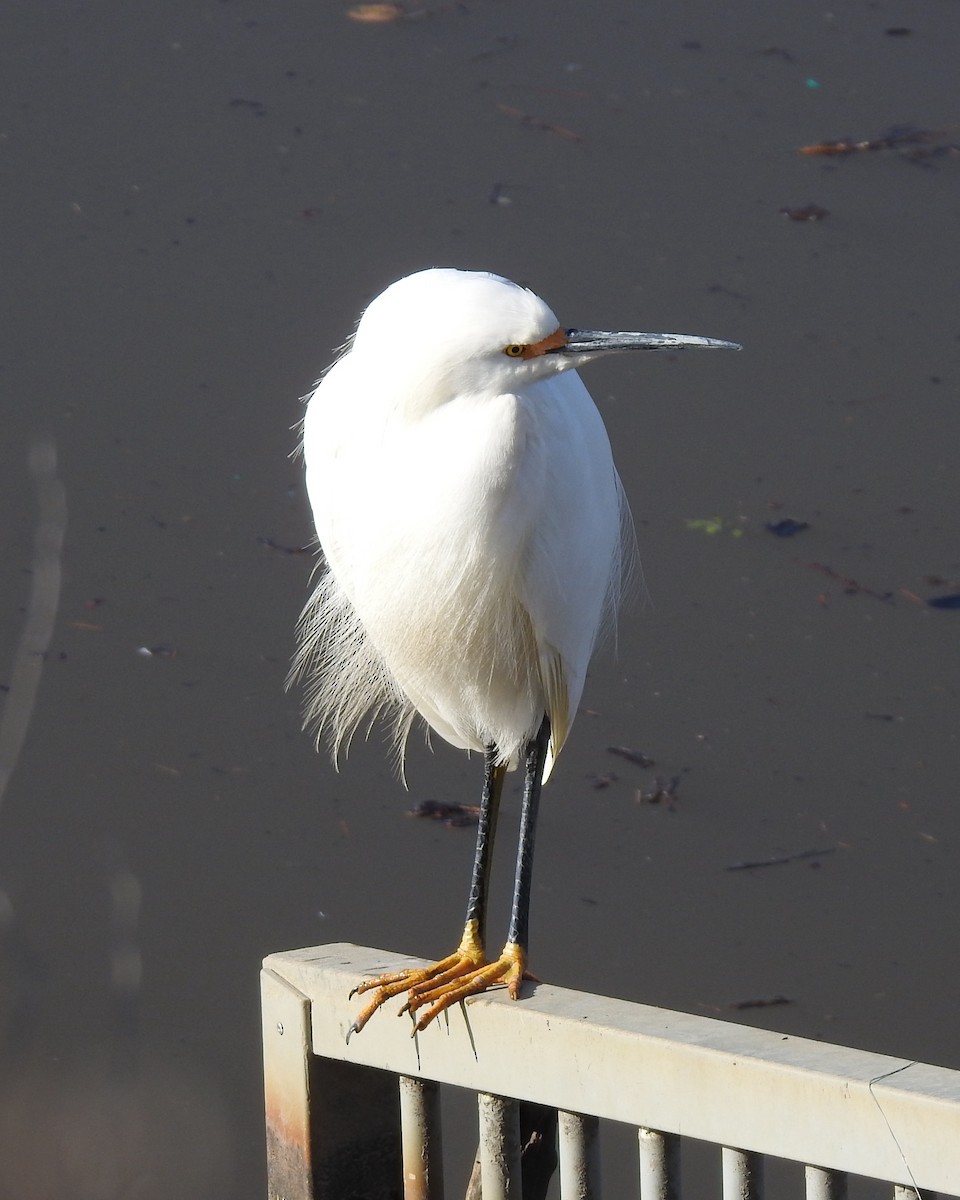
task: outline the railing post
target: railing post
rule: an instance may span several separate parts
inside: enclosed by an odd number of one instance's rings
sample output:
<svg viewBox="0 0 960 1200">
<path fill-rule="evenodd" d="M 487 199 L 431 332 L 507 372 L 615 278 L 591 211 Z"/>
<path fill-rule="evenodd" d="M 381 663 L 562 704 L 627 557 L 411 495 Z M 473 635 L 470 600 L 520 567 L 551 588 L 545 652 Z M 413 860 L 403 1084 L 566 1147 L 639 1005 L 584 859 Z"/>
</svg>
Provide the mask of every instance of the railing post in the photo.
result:
<svg viewBox="0 0 960 1200">
<path fill-rule="evenodd" d="M 442 1147 L 439 1088 L 435 1082 L 402 1075 L 399 1080 L 401 1129 L 403 1162 L 403 1200 L 443 1200 Z"/>
<path fill-rule="evenodd" d="M 481 1092 L 478 1096 L 480 1143 L 481 1188 L 483 1200 L 522 1200 L 519 1102 Z"/>
<path fill-rule="evenodd" d="M 806 1164 L 805 1172 L 806 1200 L 846 1200 L 847 1192 L 847 1176 L 844 1172 L 833 1171 Z"/>
<path fill-rule="evenodd" d="M 680 1200 L 680 1137 L 641 1127 L 638 1131 L 640 1195 L 642 1200 Z"/>
<path fill-rule="evenodd" d="M 559 1130 L 560 1187 L 562 1200 L 600 1200 L 599 1120 L 595 1117 L 560 1111 L 558 1115 Z"/>
<path fill-rule="evenodd" d="M 726 1147 L 722 1147 L 722 1193 L 724 1200 L 761 1200 L 763 1193 L 763 1157 L 759 1154 Z"/>
</svg>

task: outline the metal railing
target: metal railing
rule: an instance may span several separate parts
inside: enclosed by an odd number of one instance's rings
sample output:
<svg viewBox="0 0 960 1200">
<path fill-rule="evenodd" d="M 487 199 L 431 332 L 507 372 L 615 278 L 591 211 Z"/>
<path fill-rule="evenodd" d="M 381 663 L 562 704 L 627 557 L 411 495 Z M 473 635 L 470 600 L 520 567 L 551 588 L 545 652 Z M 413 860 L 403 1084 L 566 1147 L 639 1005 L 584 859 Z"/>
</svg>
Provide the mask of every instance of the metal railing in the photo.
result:
<svg viewBox="0 0 960 1200">
<path fill-rule="evenodd" d="M 561 1200 L 594 1200 L 599 1197 L 598 1118 L 627 1123 L 638 1130 L 638 1193 L 642 1200 L 674 1200 L 679 1194 L 680 1135 L 721 1146 L 723 1200 L 762 1198 L 764 1155 L 804 1164 L 806 1200 L 838 1200 L 846 1194 L 848 1174 L 886 1181 L 893 1196 L 960 1195 L 960 1072 L 767 1031 L 540 984 L 517 1004 L 496 990 L 455 1008 L 414 1039 L 398 1021 L 374 1018 L 359 1036 L 345 1040 L 358 1003 L 347 995 L 360 978 L 423 963 L 419 960 L 345 943 L 268 956 L 261 974 L 269 1200 L 440 1200 L 444 1193 L 440 1155 L 439 1084 L 471 1089 L 479 1095 L 482 1200 L 519 1200 L 525 1167 L 518 1112 L 527 1105 L 556 1110 Z"/>
</svg>

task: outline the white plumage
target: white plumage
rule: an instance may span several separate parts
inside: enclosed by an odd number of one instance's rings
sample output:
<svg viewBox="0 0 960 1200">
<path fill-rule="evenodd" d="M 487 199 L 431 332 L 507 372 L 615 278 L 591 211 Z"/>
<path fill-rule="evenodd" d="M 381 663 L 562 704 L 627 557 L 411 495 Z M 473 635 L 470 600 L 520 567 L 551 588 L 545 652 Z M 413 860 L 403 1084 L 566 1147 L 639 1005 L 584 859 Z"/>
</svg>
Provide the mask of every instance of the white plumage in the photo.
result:
<svg viewBox="0 0 960 1200">
<path fill-rule="evenodd" d="M 320 382 L 308 403 L 303 432 L 307 485 L 326 568 L 302 618 L 295 670 L 308 678 L 307 716 L 338 750 L 368 714 L 391 714 L 401 746 L 416 712 L 450 744 L 473 751 L 496 745 L 500 761 L 514 762 L 547 713 L 551 722 L 551 762 L 563 745 L 579 703 L 589 659 L 603 620 L 619 593 L 627 512 L 605 429 L 593 401 L 573 368 L 584 355 L 539 354 L 528 358 L 507 356 L 507 346 L 536 346 L 560 328 L 556 316 L 535 294 L 495 275 L 431 269 L 395 282 L 368 306 L 351 345 Z"/>
</svg>

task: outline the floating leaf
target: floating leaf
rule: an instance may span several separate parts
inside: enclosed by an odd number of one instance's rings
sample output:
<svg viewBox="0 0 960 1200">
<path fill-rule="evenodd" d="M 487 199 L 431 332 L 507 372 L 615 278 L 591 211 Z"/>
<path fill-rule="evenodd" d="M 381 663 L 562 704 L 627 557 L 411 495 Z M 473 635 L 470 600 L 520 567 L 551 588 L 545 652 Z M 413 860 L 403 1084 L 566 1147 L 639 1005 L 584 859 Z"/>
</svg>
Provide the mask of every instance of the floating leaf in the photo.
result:
<svg viewBox="0 0 960 1200">
<path fill-rule="evenodd" d="M 731 537 L 738 538 L 743 536 L 743 529 L 738 525 L 727 522 L 720 515 L 709 518 L 700 518 L 688 519 L 685 523 L 686 528 L 691 531 L 704 533 L 711 536 L 726 531 Z"/>
<path fill-rule="evenodd" d="M 361 23 L 386 23 L 394 21 L 404 16 L 404 10 L 399 4 L 389 3 L 362 3 L 349 8 L 346 13 L 348 19 Z"/>
<path fill-rule="evenodd" d="M 809 528 L 809 523 L 788 518 L 785 518 L 778 521 L 766 523 L 765 528 L 776 536 L 784 538 L 793 536 L 800 532 Z"/>
<path fill-rule="evenodd" d="M 705 533 L 712 536 L 722 531 L 724 526 L 723 517 L 718 516 L 710 518 L 704 518 L 688 519 L 685 523 L 688 530 Z"/>
<path fill-rule="evenodd" d="M 826 218 L 829 214 L 828 210 L 814 203 L 810 203 L 801 207 L 784 207 L 779 210 L 781 214 L 793 221 L 803 222 L 820 221 Z"/>
</svg>

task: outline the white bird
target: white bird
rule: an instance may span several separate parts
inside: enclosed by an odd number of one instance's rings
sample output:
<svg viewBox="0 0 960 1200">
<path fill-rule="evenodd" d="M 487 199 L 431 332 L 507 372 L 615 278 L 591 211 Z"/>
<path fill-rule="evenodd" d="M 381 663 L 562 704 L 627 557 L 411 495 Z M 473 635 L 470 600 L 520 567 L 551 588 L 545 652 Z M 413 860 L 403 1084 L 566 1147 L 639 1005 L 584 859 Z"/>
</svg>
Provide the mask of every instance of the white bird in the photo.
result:
<svg viewBox="0 0 960 1200">
<path fill-rule="evenodd" d="M 735 343 L 686 335 L 603 332 L 562 328 L 549 307 L 531 291 L 493 274 L 431 268 L 394 282 L 365 310 L 352 340 L 309 397 L 303 428 L 306 482 L 325 567 L 299 623 L 299 647 L 291 674 L 306 680 L 306 721 L 327 737 L 335 760 L 361 724 L 392 718 L 400 760 L 415 715 L 453 746 L 484 754 L 485 768 L 477 847 L 463 938 L 455 953 L 428 968 L 365 980 L 355 991 L 376 993 L 350 1029 L 354 1033 L 391 996 L 409 993 L 402 1011 L 425 1009 L 414 1028 L 420 1030 L 448 1005 L 502 981 L 516 999 L 525 970 L 534 833 L 540 790 L 571 729 L 597 634 L 616 608 L 633 530 L 603 422 L 576 369 L 602 355 L 626 350 L 673 350 L 690 346 L 740 349 Z M 488 961 L 485 944 L 487 881 L 504 774 L 522 761 L 525 775 L 514 897 L 507 942 L 499 957 Z"/>
</svg>

